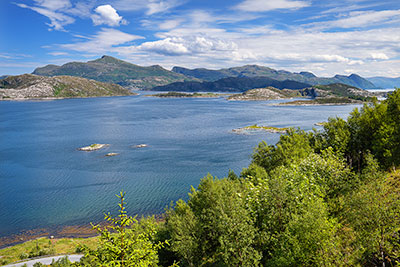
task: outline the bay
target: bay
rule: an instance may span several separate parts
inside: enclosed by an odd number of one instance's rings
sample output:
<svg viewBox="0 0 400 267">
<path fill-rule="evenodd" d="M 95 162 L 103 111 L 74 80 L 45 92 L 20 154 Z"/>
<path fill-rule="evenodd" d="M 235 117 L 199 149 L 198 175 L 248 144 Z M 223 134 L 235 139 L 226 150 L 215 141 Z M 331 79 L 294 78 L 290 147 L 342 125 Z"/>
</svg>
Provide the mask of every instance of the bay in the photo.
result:
<svg viewBox="0 0 400 267">
<path fill-rule="evenodd" d="M 127 210 L 130 215 L 160 214 L 168 204 L 181 198 L 186 199 L 191 186 L 197 186 L 201 178 L 209 173 L 218 177 L 225 177 L 230 169 L 238 173 L 250 163 L 252 150 L 262 139 L 271 144 L 277 143 L 280 134 L 262 133 L 243 135 L 232 133 L 232 129 L 254 124 L 279 127 L 298 127 L 310 131 L 316 122 L 322 122 L 333 116 L 345 117 L 358 105 L 337 106 L 272 106 L 276 101 L 247 102 L 243 101 L 228 101 L 223 98 L 160 98 L 144 96 L 124 97 L 73 99 L 46 101 L 4 101 L 0 103 L 0 237 L 30 229 L 63 225 L 85 224 L 102 220 L 104 212 L 117 213 L 117 200 L 115 196 L 121 189 L 127 192 Z M 91 152 L 78 151 L 77 148 L 94 143 L 111 144 L 104 149 Z M 116 156 L 105 157 L 110 152 L 120 153 Z M 148 147 L 134 148 L 139 144 L 147 144 Z"/>
</svg>

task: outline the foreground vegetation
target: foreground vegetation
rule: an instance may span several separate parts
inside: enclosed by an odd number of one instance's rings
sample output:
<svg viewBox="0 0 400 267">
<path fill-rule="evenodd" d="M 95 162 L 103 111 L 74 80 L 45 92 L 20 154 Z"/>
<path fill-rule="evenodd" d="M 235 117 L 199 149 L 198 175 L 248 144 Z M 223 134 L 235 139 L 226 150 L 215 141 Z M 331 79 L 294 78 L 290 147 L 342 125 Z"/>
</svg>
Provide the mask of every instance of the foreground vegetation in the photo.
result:
<svg viewBox="0 0 400 267">
<path fill-rule="evenodd" d="M 14 262 L 30 258 L 43 256 L 48 255 L 73 254 L 80 252 L 78 247 L 83 245 L 88 247 L 95 248 L 98 242 L 98 237 L 86 238 L 71 238 L 51 239 L 43 237 L 10 247 L 6 248 L 0 250 L 0 265 L 8 264 Z"/>
<path fill-rule="evenodd" d="M 347 120 L 332 118 L 324 124 L 322 131 L 308 132 L 290 129 L 275 146 L 262 142 L 254 151 L 251 164 L 238 175 L 230 171 L 227 178 L 219 179 L 210 175 L 202 179 L 197 189 L 192 188 L 188 201 L 179 200 L 167 209 L 164 222 L 158 223 L 152 217 L 143 219 L 138 223 L 135 218 L 127 216 L 124 207 L 124 193 L 120 194 L 120 213 L 117 217 L 105 216 L 111 224 L 111 229 L 94 226 L 100 233 L 98 247 L 79 246 L 86 256 L 74 266 L 280 266 L 395 266 L 400 264 L 400 171 L 396 170 L 400 163 L 400 90 L 397 90 L 381 103 L 374 102 L 352 112 Z"/>
</svg>

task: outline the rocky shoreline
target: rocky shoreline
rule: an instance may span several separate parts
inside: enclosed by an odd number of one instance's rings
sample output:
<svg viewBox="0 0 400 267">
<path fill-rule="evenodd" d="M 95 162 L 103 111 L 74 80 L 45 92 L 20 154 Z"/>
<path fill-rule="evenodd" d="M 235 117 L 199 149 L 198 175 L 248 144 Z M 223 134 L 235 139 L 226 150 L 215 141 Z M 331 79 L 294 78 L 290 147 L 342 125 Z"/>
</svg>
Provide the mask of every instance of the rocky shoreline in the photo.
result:
<svg viewBox="0 0 400 267">
<path fill-rule="evenodd" d="M 240 128 L 233 129 L 232 132 L 239 134 L 245 134 L 249 132 L 250 131 L 262 131 L 266 132 L 273 133 L 285 134 L 291 128 L 282 128 L 266 126 L 258 126 L 256 123 L 255 125 L 249 126 L 244 127 Z"/>
<path fill-rule="evenodd" d="M 109 144 L 98 144 L 94 143 L 96 144 L 91 144 L 91 145 L 79 148 L 78 149 L 78 150 L 83 151 L 93 151 L 101 149 L 107 146 L 109 146 Z"/>
</svg>

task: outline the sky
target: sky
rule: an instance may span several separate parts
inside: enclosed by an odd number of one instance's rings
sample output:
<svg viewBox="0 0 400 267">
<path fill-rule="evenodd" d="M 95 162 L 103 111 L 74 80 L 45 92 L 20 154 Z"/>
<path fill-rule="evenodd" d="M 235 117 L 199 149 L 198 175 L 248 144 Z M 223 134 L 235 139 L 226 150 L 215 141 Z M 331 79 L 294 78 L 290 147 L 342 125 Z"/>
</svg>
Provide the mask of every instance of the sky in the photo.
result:
<svg viewBox="0 0 400 267">
<path fill-rule="evenodd" d="M 192 68 L 200 67 L 214 69 L 254 64 L 296 72 L 309 71 L 319 76 L 347 75 L 354 73 L 367 77 L 379 76 L 400 77 L 400 0 L 220 0 L 26 0 L 0 0 L 0 75 L 13 75 L 32 72 L 36 67 L 52 64 L 60 65 L 72 61 L 87 61 L 108 55 L 142 66 L 160 65 L 167 69 L 177 66 Z"/>
</svg>

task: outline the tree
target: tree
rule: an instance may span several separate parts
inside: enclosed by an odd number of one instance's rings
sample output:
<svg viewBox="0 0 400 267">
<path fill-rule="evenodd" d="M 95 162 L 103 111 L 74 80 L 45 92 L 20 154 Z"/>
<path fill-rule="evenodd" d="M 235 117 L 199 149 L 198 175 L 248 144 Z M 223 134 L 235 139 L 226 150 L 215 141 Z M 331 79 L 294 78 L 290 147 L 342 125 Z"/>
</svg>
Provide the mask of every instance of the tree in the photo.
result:
<svg viewBox="0 0 400 267">
<path fill-rule="evenodd" d="M 184 262 L 190 266 L 203 266 L 213 264 L 225 266 L 257 266 L 260 258 L 260 254 L 254 247 L 254 242 L 256 231 L 253 225 L 253 221 L 247 208 L 245 199 L 246 193 L 246 189 L 238 179 L 233 180 L 225 179 L 219 180 L 209 175 L 202 179 L 197 190 L 193 188 L 187 203 L 181 200 L 177 202 L 174 208 L 168 211 L 166 222 L 171 234 L 171 248 L 183 258 Z"/>
<path fill-rule="evenodd" d="M 249 192 L 247 198 L 248 204 L 252 212 L 258 232 L 256 241 L 258 250 L 263 252 L 262 264 L 267 266 L 318 265 L 327 265 L 335 263 L 339 253 L 334 249 L 338 241 L 335 235 L 338 225 L 337 221 L 331 216 L 332 210 L 336 212 L 337 208 L 336 202 L 332 200 L 343 194 L 350 172 L 345 165 L 328 152 L 323 156 L 314 154 L 287 165 L 278 167 L 268 173 L 262 168 L 254 164 L 250 165 L 242 174 Z"/>
<path fill-rule="evenodd" d="M 289 129 L 286 135 L 281 135 L 279 140 L 276 146 L 268 145 L 265 141 L 261 142 L 255 150 L 252 156 L 252 163 L 253 163 L 262 167 L 268 172 L 279 166 L 290 164 L 292 162 L 303 158 L 313 152 L 310 142 L 313 133 L 308 133 L 302 130 Z"/>
<path fill-rule="evenodd" d="M 356 240 L 355 244 L 358 254 L 359 260 L 365 264 L 382 265 L 383 267 L 387 263 L 395 264 L 395 262 L 400 260 L 400 238 L 399 234 L 400 230 L 400 172 L 389 175 L 379 172 L 375 172 L 374 177 L 368 180 L 357 190 L 349 196 L 346 207 L 345 220 L 354 230 L 356 235 Z"/>
<path fill-rule="evenodd" d="M 150 220 L 145 221 L 145 223 L 139 223 L 135 217 L 127 216 L 125 208 L 125 193 L 121 191 L 117 196 L 120 200 L 119 207 L 119 215 L 114 217 L 109 214 L 105 214 L 105 219 L 110 225 L 103 227 L 99 225 L 92 225 L 95 230 L 100 234 L 99 239 L 99 246 L 94 250 L 87 247 L 82 248 L 85 253 L 85 259 L 78 265 L 89 266 L 137 266 L 142 267 L 153 266 L 157 266 L 158 261 L 157 250 L 164 245 L 162 242 L 155 243 L 153 242 L 156 231 L 156 224 Z"/>
</svg>

